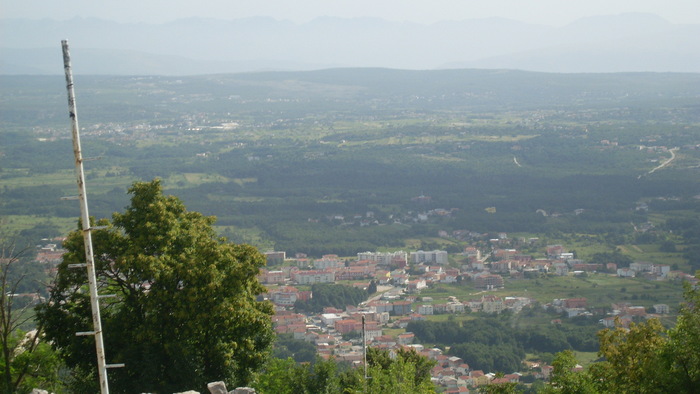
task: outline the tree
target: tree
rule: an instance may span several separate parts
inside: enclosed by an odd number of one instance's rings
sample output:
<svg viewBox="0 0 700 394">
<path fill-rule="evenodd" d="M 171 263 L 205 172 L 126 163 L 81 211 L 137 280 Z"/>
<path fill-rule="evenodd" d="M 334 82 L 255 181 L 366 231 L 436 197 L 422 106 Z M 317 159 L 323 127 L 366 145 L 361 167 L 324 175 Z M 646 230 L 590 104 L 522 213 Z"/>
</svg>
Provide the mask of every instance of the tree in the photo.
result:
<svg viewBox="0 0 700 394">
<path fill-rule="evenodd" d="M 588 372 L 584 371 L 573 371 L 577 364 L 573 351 L 569 350 L 565 350 L 557 354 L 552 364 L 553 368 L 549 386 L 545 390 L 546 393 L 586 394 L 594 394 L 598 392 L 595 387 L 592 379 Z"/>
<path fill-rule="evenodd" d="M 635 392 L 639 393 L 670 392 L 665 389 L 667 382 L 662 354 L 667 340 L 664 335 L 664 328 L 657 319 L 650 319 L 649 321 L 636 324 L 631 322 L 629 330 L 619 327 L 603 330 L 599 333 L 600 343 L 600 349 L 599 354 L 607 359 L 594 372 L 606 391 L 613 392 Z"/>
<path fill-rule="evenodd" d="M 96 224 L 107 228 L 93 231 L 95 266 L 99 290 L 103 294 L 116 294 L 117 298 L 106 298 L 101 308 L 107 363 L 126 363 L 124 368 L 109 370 L 110 387 L 116 392 L 175 392 L 205 387 L 208 382 L 222 380 L 232 386 L 249 383 L 254 372 L 261 368 L 270 350 L 273 338 L 271 322 L 272 306 L 267 302 L 256 301 L 256 297 L 265 290 L 255 277 L 266 259 L 249 245 L 234 245 L 216 236 L 212 226 L 215 218 L 188 211 L 178 198 L 163 195 L 160 181 L 137 182 L 130 188 L 131 202 L 124 213 L 114 213 L 111 221 L 104 219 Z M 70 233 L 63 246 L 67 250 L 50 293 L 50 301 L 37 309 L 38 320 L 45 326 L 46 334 L 77 377 L 89 376 L 87 383 L 95 383 L 95 350 L 92 338 L 74 336 L 77 331 L 87 331 L 92 327 L 89 298 L 85 288 L 87 281 L 84 269 L 69 269 L 69 264 L 85 262 L 82 232 L 78 230 Z"/>
<path fill-rule="evenodd" d="M 17 294 L 19 288 L 26 287 L 24 274 L 18 272 L 17 266 L 27 249 L 16 251 L 13 243 L 6 243 L 4 239 L 0 239 L 0 283 L 2 287 L 0 294 L 0 345 L 2 349 L 0 356 L 1 377 L 0 386 L 2 393 L 13 393 L 19 391 L 28 391 L 33 387 L 41 387 L 47 389 L 57 389 L 59 384 L 57 375 L 60 364 L 58 359 L 48 344 L 41 340 L 41 326 L 28 332 L 21 329 L 26 325 L 30 324 L 33 317 L 31 310 L 32 302 L 26 302 L 21 306 L 16 303 L 21 299 Z"/>
<path fill-rule="evenodd" d="M 684 298 L 685 302 L 681 307 L 676 326 L 668 331 L 656 318 L 638 324 L 632 323 L 628 329 L 618 326 L 613 329 L 602 330 L 599 334 L 600 347 L 599 355 L 605 360 L 594 364 L 585 372 L 574 373 L 571 369 L 576 363 L 573 353 L 568 350 L 557 354 L 553 364 L 554 368 L 551 381 L 545 392 L 552 393 L 652 393 L 660 392 L 695 393 L 700 385 L 700 291 L 685 282 Z"/>
<path fill-rule="evenodd" d="M 376 293 L 377 291 L 377 284 L 376 280 L 372 280 L 369 285 L 367 289 L 368 296 Z"/>
<path fill-rule="evenodd" d="M 676 326 L 670 330 L 668 334 L 669 342 L 664 355 L 669 367 L 668 372 L 671 379 L 676 384 L 675 391 L 689 393 L 695 391 L 700 385 L 700 289 L 691 287 L 690 283 L 684 282 L 684 296 L 685 302 L 681 307 Z"/>
<path fill-rule="evenodd" d="M 414 349 L 397 351 L 396 356 L 392 358 L 388 351 L 370 347 L 367 352 L 368 376 L 367 393 L 432 393 L 436 391 L 431 379 L 431 370 L 437 363 L 420 355 Z"/>
</svg>

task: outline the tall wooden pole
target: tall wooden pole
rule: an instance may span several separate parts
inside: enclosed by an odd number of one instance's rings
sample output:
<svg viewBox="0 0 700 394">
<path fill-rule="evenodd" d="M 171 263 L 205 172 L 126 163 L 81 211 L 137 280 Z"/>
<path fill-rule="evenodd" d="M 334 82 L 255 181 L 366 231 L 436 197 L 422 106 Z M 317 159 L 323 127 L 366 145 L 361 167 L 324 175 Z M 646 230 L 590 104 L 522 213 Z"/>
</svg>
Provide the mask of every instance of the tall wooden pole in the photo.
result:
<svg viewBox="0 0 700 394">
<path fill-rule="evenodd" d="M 90 225 L 83 166 L 83 160 L 80 142 L 79 130 L 69 50 L 67 40 L 62 40 L 62 46 L 65 75 L 68 94 L 69 115 L 72 122 L 73 147 L 81 214 L 82 229 L 84 240 L 86 260 L 94 332 L 77 333 L 76 335 L 94 335 L 96 344 L 97 362 L 101 393 L 109 394 L 107 374 L 107 370 L 102 332 L 99 303 Z"/>
</svg>

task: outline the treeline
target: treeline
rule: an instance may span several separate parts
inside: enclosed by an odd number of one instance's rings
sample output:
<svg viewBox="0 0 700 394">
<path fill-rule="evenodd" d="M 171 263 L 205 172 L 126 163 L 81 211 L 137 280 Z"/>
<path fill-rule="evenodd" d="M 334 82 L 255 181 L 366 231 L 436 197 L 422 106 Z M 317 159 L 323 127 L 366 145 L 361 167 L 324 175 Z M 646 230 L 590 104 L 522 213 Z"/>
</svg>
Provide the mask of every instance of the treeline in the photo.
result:
<svg viewBox="0 0 700 394">
<path fill-rule="evenodd" d="M 337 362 L 332 358 L 326 361 L 319 357 L 312 363 L 297 364 L 292 358 L 269 360 L 253 386 L 257 392 L 264 394 L 333 393 L 371 393 L 382 394 L 409 393 L 413 394 L 436 393 L 435 386 L 431 381 L 431 370 L 436 363 L 419 354 L 414 350 L 399 349 L 395 354 L 390 356 L 388 351 L 368 347 L 366 376 L 363 368 L 352 368 L 349 363 Z"/>
<path fill-rule="evenodd" d="M 443 322 L 413 321 L 408 324 L 407 331 L 414 333 L 419 342 L 434 344 L 450 348 L 449 354 L 462 358 L 473 369 L 479 369 L 492 372 L 510 372 L 520 370 L 520 365 L 526 353 L 551 354 L 569 349 L 590 352 L 599 350 L 596 335 L 598 327 L 589 326 L 569 328 L 570 327 L 555 326 L 533 329 L 523 329 L 513 328 L 509 316 L 487 317 L 462 322 L 452 321 Z"/>
<path fill-rule="evenodd" d="M 297 300 L 294 306 L 296 311 L 315 313 L 321 313 L 325 307 L 332 307 L 342 309 L 349 305 L 357 305 L 367 299 L 368 293 L 366 290 L 355 288 L 350 286 L 335 284 L 314 284 L 311 289 L 312 293 L 312 298 L 307 301 Z"/>
</svg>

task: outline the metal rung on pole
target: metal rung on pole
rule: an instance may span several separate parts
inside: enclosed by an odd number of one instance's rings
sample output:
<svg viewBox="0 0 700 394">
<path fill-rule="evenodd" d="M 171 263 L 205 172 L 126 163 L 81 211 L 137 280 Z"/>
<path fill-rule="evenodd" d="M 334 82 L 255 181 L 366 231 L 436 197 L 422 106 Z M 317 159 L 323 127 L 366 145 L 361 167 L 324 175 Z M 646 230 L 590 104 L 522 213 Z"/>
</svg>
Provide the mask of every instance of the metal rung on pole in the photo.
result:
<svg viewBox="0 0 700 394">
<path fill-rule="evenodd" d="M 70 264 L 66 267 L 73 269 L 71 268 L 86 268 L 87 266 L 87 264 L 85 263 L 81 263 L 79 264 Z"/>
<path fill-rule="evenodd" d="M 88 331 L 84 332 L 76 332 L 75 335 L 78 336 L 87 336 L 96 335 L 96 332 L 94 331 Z"/>
<path fill-rule="evenodd" d="M 125 367 L 125 364 L 123 363 L 119 363 L 117 364 L 106 364 L 106 368 L 120 368 Z"/>
<path fill-rule="evenodd" d="M 79 198 L 79 196 L 68 196 L 64 197 L 61 197 L 60 200 L 78 200 Z"/>
<path fill-rule="evenodd" d="M 95 226 L 87 229 L 87 231 L 91 231 L 98 230 L 106 229 L 109 227 L 107 226 Z"/>
<path fill-rule="evenodd" d="M 100 295 L 97 297 L 101 299 L 106 298 L 115 298 L 118 296 L 115 294 L 109 294 L 105 295 Z"/>
</svg>

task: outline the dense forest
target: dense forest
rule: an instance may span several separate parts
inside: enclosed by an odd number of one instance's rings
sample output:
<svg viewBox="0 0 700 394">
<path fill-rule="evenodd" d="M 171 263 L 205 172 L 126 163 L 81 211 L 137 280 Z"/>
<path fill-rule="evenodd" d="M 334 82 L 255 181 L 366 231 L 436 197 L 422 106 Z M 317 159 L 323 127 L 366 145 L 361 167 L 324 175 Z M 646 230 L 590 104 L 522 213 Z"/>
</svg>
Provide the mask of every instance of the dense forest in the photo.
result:
<svg viewBox="0 0 700 394">
<path fill-rule="evenodd" d="M 76 87 L 85 156 L 102 158 L 86 164 L 91 213 L 100 219 L 126 206 L 125 189 L 135 180 L 162 179 L 165 190 L 183 199 L 193 209 L 218 218 L 216 231 L 232 240 L 292 253 L 352 255 L 360 251 L 404 247 L 406 238 L 428 241 L 440 231 L 509 232 L 552 235 L 565 233 L 605 235 L 610 243 L 624 243 L 639 235 L 634 228 L 652 221 L 658 228 L 671 230 L 682 222 L 663 223 L 667 219 L 686 218 L 698 209 L 699 122 L 697 93 L 700 77 L 694 74 L 560 74 L 474 70 L 410 71 L 376 69 L 341 69 L 291 73 L 262 73 L 173 78 L 76 76 Z M 78 207 L 60 199 L 73 194 L 72 160 L 62 79 L 58 77 L 3 76 L 1 80 L 0 213 L 7 225 L 29 241 L 62 235 L 73 226 Z M 697 242 L 690 231 L 680 231 L 680 237 L 661 236 L 653 242 L 671 242 L 692 261 Z"/>
</svg>

